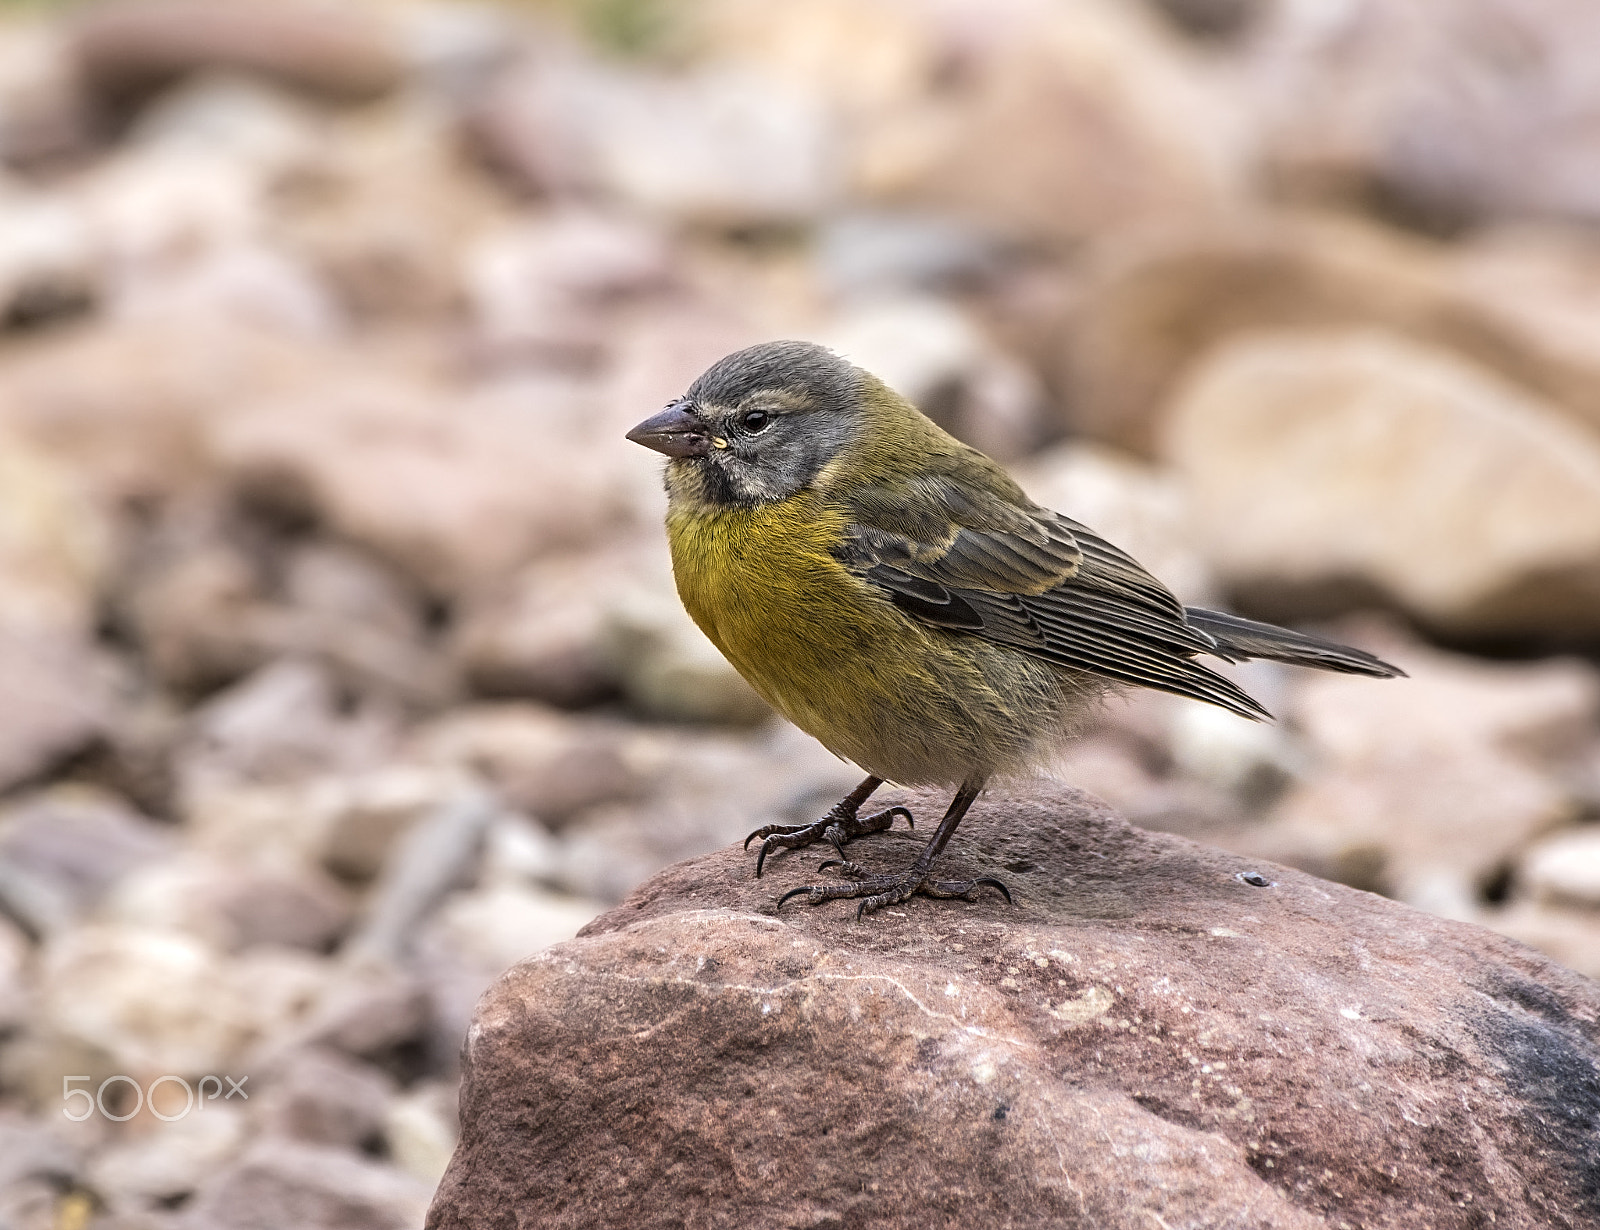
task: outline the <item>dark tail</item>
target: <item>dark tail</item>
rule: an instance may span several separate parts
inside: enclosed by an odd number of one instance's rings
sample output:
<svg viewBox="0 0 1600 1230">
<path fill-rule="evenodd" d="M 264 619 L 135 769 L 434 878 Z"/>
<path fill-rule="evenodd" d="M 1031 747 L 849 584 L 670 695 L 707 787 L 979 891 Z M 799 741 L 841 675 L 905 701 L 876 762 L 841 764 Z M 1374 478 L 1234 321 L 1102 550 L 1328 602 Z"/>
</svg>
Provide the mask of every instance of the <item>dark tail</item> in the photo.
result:
<svg viewBox="0 0 1600 1230">
<path fill-rule="evenodd" d="M 1213 637 L 1218 645 L 1218 655 L 1226 659 L 1267 659 L 1330 671 L 1386 678 L 1405 676 L 1404 671 L 1364 651 L 1295 631 L 1229 614 L 1192 607 L 1185 609 L 1189 624 Z"/>
</svg>

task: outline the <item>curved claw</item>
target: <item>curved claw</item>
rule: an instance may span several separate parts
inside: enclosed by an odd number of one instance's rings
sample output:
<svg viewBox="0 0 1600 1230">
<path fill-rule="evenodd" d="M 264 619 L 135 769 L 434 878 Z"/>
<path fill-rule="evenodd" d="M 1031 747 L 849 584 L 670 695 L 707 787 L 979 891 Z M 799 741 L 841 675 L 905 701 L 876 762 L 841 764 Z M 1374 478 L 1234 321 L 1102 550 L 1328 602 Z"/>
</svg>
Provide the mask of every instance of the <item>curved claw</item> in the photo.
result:
<svg viewBox="0 0 1600 1230">
<path fill-rule="evenodd" d="M 764 841 L 762 846 L 759 851 L 755 871 L 755 878 L 761 878 L 765 859 L 771 847 L 770 841 Z"/>
<path fill-rule="evenodd" d="M 788 891 L 780 897 L 777 903 L 776 908 L 781 910 L 782 906 L 790 899 L 798 896 L 809 896 L 812 890 L 808 887 L 802 887 Z"/>
<path fill-rule="evenodd" d="M 819 865 L 818 870 L 821 871 L 833 866 L 842 866 L 845 860 L 842 858 L 827 859 Z"/>
<path fill-rule="evenodd" d="M 971 887 L 975 888 L 986 885 L 994 888 L 1000 892 L 1009 905 L 1014 905 L 1013 899 L 1006 885 L 998 879 L 991 877 L 982 877 L 972 881 Z"/>
<path fill-rule="evenodd" d="M 907 807 L 896 805 L 888 809 L 886 813 L 891 819 L 896 815 L 904 816 L 908 824 L 908 829 L 915 830 L 915 821 L 913 815 Z"/>
<path fill-rule="evenodd" d="M 742 849 L 747 850 L 751 841 L 761 834 L 762 830 L 758 829 L 750 833 L 743 841 Z"/>
</svg>

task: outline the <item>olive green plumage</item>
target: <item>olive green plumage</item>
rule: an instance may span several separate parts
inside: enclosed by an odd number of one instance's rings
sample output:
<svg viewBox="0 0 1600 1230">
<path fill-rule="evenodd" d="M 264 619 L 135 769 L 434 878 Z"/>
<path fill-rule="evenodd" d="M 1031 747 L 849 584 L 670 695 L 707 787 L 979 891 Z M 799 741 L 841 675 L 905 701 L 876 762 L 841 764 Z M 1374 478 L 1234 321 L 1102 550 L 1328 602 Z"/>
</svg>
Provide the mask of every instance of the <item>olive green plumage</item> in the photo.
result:
<svg viewBox="0 0 1600 1230">
<path fill-rule="evenodd" d="M 1077 522 L 1034 504 L 995 462 L 951 437 L 876 378 L 821 348 L 798 342 L 776 342 L 738 352 L 711 367 L 682 398 L 629 435 L 667 454 L 668 530 L 678 591 L 690 615 L 737 669 L 774 708 L 840 755 L 880 779 L 978 788 L 992 776 L 1020 772 L 1047 760 L 1109 687 L 1143 685 L 1219 704 L 1248 718 L 1266 712 L 1235 684 L 1193 660 L 1200 653 L 1222 658 L 1265 657 L 1378 676 L 1399 673 L 1369 654 L 1269 625 L 1185 607 L 1139 564 Z M 892 898 L 930 889 L 919 881 Z"/>
</svg>

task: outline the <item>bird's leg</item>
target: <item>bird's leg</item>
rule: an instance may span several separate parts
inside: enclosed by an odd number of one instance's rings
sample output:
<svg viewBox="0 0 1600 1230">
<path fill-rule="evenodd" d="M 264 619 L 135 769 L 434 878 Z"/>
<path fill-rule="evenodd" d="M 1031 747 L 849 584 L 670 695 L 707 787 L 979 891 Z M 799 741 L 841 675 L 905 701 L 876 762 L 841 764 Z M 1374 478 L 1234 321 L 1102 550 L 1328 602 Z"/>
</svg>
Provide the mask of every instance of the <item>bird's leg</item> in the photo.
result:
<svg viewBox="0 0 1600 1230">
<path fill-rule="evenodd" d="M 774 849 L 797 849 L 822 840 L 833 846 L 843 863 L 842 844 L 866 833 L 883 831 L 890 828 L 896 816 L 903 816 L 914 829 L 914 820 L 909 810 L 900 805 L 863 817 L 858 817 L 859 809 L 883 782 L 882 778 L 869 776 L 819 820 L 805 825 L 767 825 L 751 833 L 744 841 L 746 850 L 752 840 L 763 838 L 756 866 L 756 876 L 760 878 L 766 857 Z"/>
<path fill-rule="evenodd" d="M 857 913 L 857 919 L 884 906 L 903 902 L 915 894 L 944 898 L 965 897 L 980 886 L 994 887 L 1010 902 L 1011 896 L 1006 886 L 997 879 L 987 876 L 963 881 L 939 880 L 931 877 L 932 866 L 942 852 L 967 811 L 982 790 L 983 781 L 963 785 L 952 800 L 935 833 L 908 870 L 901 873 L 868 875 L 843 860 L 826 862 L 823 866 L 838 865 L 845 873 L 859 876 L 853 883 L 812 885 L 790 890 L 779 899 L 778 907 L 795 896 L 806 896 L 811 904 L 842 898 L 861 898 Z"/>
</svg>

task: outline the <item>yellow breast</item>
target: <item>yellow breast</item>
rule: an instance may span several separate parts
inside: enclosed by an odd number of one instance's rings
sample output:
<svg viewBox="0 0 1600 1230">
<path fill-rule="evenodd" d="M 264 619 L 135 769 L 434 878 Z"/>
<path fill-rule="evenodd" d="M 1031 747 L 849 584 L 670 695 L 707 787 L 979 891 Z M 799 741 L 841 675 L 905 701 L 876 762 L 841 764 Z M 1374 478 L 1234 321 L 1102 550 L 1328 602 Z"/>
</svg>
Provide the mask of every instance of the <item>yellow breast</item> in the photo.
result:
<svg viewBox="0 0 1600 1230">
<path fill-rule="evenodd" d="M 843 530 L 844 518 L 807 493 L 785 501 L 753 508 L 735 507 L 669 512 L 668 529 L 678 590 L 685 607 L 713 643 L 772 705 L 802 727 L 812 729 L 811 712 L 833 689 L 829 684 L 844 659 L 856 658 L 887 619 L 896 618 L 893 609 L 840 565 L 830 552 Z"/>
</svg>

